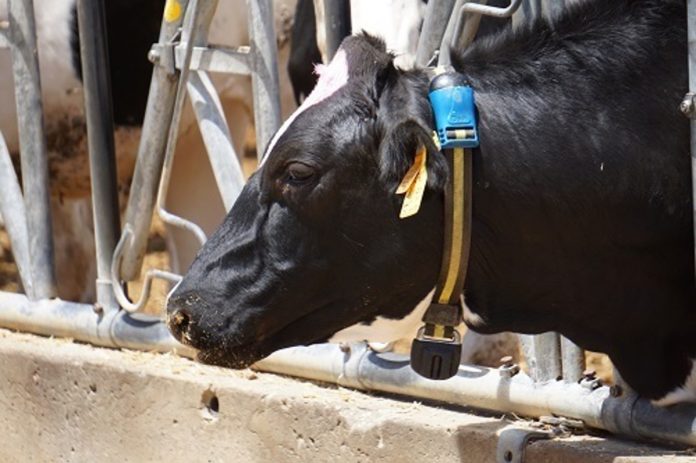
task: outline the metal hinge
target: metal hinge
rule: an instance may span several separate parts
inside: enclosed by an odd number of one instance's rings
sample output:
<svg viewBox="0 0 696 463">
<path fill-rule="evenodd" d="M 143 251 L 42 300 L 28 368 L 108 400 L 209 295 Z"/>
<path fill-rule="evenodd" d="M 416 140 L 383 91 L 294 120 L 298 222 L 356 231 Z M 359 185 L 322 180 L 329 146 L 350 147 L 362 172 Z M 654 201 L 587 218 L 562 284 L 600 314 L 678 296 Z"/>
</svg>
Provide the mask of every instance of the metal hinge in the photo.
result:
<svg viewBox="0 0 696 463">
<path fill-rule="evenodd" d="M 524 426 L 517 424 L 510 425 L 497 432 L 499 437 L 496 454 L 496 461 L 499 463 L 523 463 L 525 451 L 529 443 L 536 440 L 547 440 L 547 439 L 568 437 L 574 434 L 581 433 L 585 430 L 585 424 L 580 420 L 562 417 L 550 416 L 541 416 L 537 422 Z"/>
<path fill-rule="evenodd" d="M 681 103 L 679 108 L 683 115 L 689 118 L 693 117 L 695 110 L 696 106 L 695 99 L 696 95 L 692 92 L 688 92 L 685 96 Z"/>
<path fill-rule="evenodd" d="M 528 444 L 534 440 L 551 439 L 554 435 L 553 431 L 518 426 L 520 425 L 510 425 L 498 431 L 498 442 L 496 452 L 496 459 L 497 463 L 523 463 L 525 451 Z"/>
</svg>

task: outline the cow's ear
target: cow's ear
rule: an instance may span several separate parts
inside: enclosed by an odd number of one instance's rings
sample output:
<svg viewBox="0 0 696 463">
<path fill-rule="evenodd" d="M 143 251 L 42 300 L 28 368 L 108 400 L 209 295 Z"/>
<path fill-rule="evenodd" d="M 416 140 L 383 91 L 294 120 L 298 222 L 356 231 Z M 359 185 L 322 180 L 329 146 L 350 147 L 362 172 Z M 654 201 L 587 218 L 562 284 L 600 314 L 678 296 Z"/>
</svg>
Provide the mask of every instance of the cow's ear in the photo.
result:
<svg viewBox="0 0 696 463">
<path fill-rule="evenodd" d="M 446 161 L 436 145 L 433 136 L 433 130 L 415 118 L 410 118 L 398 122 L 388 128 L 381 142 L 379 150 L 380 175 L 387 188 L 395 190 L 415 161 L 416 154 L 423 146 L 427 152 L 428 189 L 443 191 L 448 179 L 448 173 Z"/>
<path fill-rule="evenodd" d="M 355 84 L 365 92 L 365 96 L 377 105 L 382 91 L 389 80 L 396 78 L 397 73 L 393 62 L 394 56 L 387 51 L 384 41 L 380 38 L 372 36 L 365 32 L 347 37 L 342 43 L 339 51 L 345 54 L 347 65 L 348 79 Z"/>
</svg>

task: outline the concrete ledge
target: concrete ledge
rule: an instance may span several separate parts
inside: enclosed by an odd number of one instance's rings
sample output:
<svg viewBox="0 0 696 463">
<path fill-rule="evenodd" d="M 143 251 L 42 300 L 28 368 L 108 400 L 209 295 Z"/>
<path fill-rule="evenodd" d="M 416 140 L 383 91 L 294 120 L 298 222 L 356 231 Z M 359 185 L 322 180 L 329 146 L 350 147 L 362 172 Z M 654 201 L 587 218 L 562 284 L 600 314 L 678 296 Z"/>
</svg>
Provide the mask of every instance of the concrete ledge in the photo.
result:
<svg viewBox="0 0 696 463">
<path fill-rule="evenodd" d="M 508 421 L 330 387 L 262 373 L 238 372 L 202 365 L 176 356 L 112 350 L 0 330 L 0 461 L 22 461 L 164 461 L 168 463 L 208 461 L 255 462 L 409 462 L 434 461 L 495 462 L 496 434 Z M 570 463 L 575 462 L 696 462 L 695 455 L 645 445 L 584 436 L 534 443 L 528 448 L 526 462 Z"/>
</svg>

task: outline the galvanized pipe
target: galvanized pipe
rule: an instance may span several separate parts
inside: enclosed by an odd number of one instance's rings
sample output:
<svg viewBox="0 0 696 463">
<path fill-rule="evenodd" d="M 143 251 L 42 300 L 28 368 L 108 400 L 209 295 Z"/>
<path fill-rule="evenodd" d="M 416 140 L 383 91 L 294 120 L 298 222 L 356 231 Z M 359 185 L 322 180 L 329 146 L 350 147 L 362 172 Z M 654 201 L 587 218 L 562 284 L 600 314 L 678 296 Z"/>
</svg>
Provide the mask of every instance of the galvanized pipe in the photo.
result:
<svg viewBox="0 0 696 463">
<path fill-rule="evenodd" d="M 135 349 L 147 351 L 166 352 L 175 351 L 179 354 L 191 357 L 195 355 L 195 351 L 182 345 L 175 340 L 159 317 L 153 317 L 140 314 L 132 315 L 124 311 L 111 311 L 105 312 L 98 310 L 92 305 L 75 303 L 59 300 L 48 300 L 30 301 L 25 295 L 0 291 L 0 327 L 43 335 L 70 338 L 100 346 Z"/>
<path fill-rule="evenodd" d="M 315 5 L 321 1 L 324 14 L 324 37 L 326 45 L 326 62 L 330 61 L 335 54 L 344 38 L 351 34 L 351 21 L 350 0 L 315 0 Z"/>
<path fill-rule="evenodd" d="M 608 387 L 593 389 L 560 381 L 538 384 L 524 374 L 483 367 L 462 365 L 457 376 L 445 381 L 430 381 L 416 374 L 410 367 L 408 357 L 391 353 L 377 354 L 362 344 L 341 345 L 320 344 L 312 346 L 283 349 L 254 365 L 259 370 L 299 377 L 363 390 L 387 392 L 403 396 L 530 416 L 554 415 L 581 420 L 587 426 L 635 438 L 659 439 L 696 446 L 696 405 L 681 405 L 663 409 L 652 406 L 649 401 L 630 394 L 612 398 Z M 58 300 L 31 302 L 22 294 L 0 292 L 0 326 L 44 335 L 68 337 L 102 346 L 127 348 L 163 352 L 175 351 L 181 355 L 195 357 L 195 351 L 177 343 L 160 320 L 152 317 L 131 316 L 123 311 L 97 313 L 92 305 L 72 303 Z"/>
<path fill-rule="evenodd" d="M 181 41 L 185 48 L 185 54 L 181 69 L 179 73 L 171 123 L 167 130 L 167 138 L 164 161 L 162 168 L 159 189 L 157 195 L 157 212 L 162 221 L 170 225 L 184 229 L 192 233 L 202 246 L 207 238 L 201 227 L 186 219 L 169 212 L 166 208 L 166 203 L 168 195 L 168 191 L 178 137 L 180 122 L 185 99 L 193 48 L 197 39 L 204 43 L 217 4 L 217 0 L 207 1 L 191 0 L 185 15 L 181 36 Z"/>
<path fill-rule="evenodd" d="M 363 390 L 386 392 L 412 398 L 445 402 L 499 412 L 515 413 L 526 416 L 559 416 L 581 420 L 585 425 L 634 438 L 658 439 L 696 446 L 696 405 L 682 405 L 663 409 L 652 406 L 648 400 L 629 395 L 616 398 L 611 396 L 608 387 L 593 389 L 561 381 L 551 381 L 541 385 L 522 373 L 510 376 L 501 370 L 475 366 L 462 365 L 457 376 L 445 381 L 430 381 L 418 375 L 410 368 L 408 357 L 391 354 L 376 354 L 362 344 L 342 345 L 320 344 L 307 347 L 284 349 L 257 363 L 254 367 L 264 371 L 300 377 Z"/>
<path fill-rule="evenodd" d="M 252 70 L 252 85 L 254 116 L 256 135 L 257 151 L 260 161 L 271 138 L 280 126 L 281 119 L 280 115 L 279 84 L 277 61 L 277 48 L 272 4 L 272 0 L 247 0 Z"/>
<path fill-rule="evenodd" d="M 467 2 L 462 6 L 461 13 L 467 13 L 484 15 L 499 18 L 509 18 L 514 14 L 523 2 L 522 0 L 510 0 L 510 4 L 506 8 L 501 8 L 473 2 Z M 528 0 L 527 4 L 534 1 L 539 1 L 537 0 Z"/>
<path fill-rule="evenodd" d="M 80 50 L 90 166 L 92 205 L 94 225 L 97 268 L 97 303 L 106 310 L 118 310 L 118 305 L 115 299 L 110 277 L 111 258 L 120 232 L 120 224 L 114 138 L 114 127 L 109 68 L 104 0 L 77 0 L 78 25 L 80 34 Z"/>
<path fill-rule="evenodd" d="M 30 274 L 33 283 L 28 294 L 33 300 L 54 297 L 56 293 L 56 282 L 54 270 L 54 254 L 50 207 L 50 197 L 48 164 L 44 131 L 43 114 L 33 0 L 8 0 L 8 7 L 10 22 L 10 44 L 18 121 L 18 126 L 24 199 L 26 211 Z"/>
<path fill-rule="evenodd" d="M 696 0 L 687 0 L 688 49 L 689 90 L 691 110 L 690 119 L 691 141 L 691 162 L 692 184 L 692 205 L 693 211 L 694 241 L 696 244 L 696 114 L 694 111 L 694 94 L 696 94 Z M 696 263 L 696 246 L 694 249 L 694 258 Z"/>
<path fill-rule="evenodd" d="M 452 16 L 450 18 L 441 43 L 440 48 L 438 64 L 441 66 L 449 66 L 451 63 L 451 49 L 456 47 L 459 42 L 463 46 L 468 46 L 473 40 L 480 21 L 480 15 L 484 15 L 499 18 L 509 18 L 517 11 L 522 3 L 522 0 L 510 0 L 510 4 L 504 8 L 486 5 L 485 1 L 476 2 L 461 0 L 457 0 L 455 4 Z M 468 27 L 463 26 L 467 23 Z"/>
<path fill-rule="evenodd" d="M 454 41 L 454 46 L 458 49 L 462 50 L 468 47 L 474 40 L 478 31 L 482 17 L 482 15 L 476 14 L 467 16 L 465 20 L 465 15 L 461 15 L 458 19 L 459 22 L 454 30 L 460 30 L 460 32 L 455 32 Z M 477 4 L 485 5 L 488 0 L 475 0 Z"/>
<path fill-rule="evenodd" d="M 133 238 L 125 250 L 120 275 L 123 280 L 129 281 L 136 280 L 140 273 L 145 252 L 161 174 L 164 161 L 168 130 L 171 123 L 178 80 L 176 71 L 173 44 L 183 20 L 183 13 L 188 4 L 188 0 L 167 0 L 167 8 L 178 8 L 179 14 L 164 15 L 158 43 L 164 51 L 159 55 L 151 53 L 149 58 L 159 64 L 154 66 L 146 109 L 141 133 L 147 136 L 141 136 L 124 224 L 130 224 L 133 234 Z"/>
<path fill-rule="evenodd" d="M 223 203 L 226 211 L 229 211 L 241 192 L 245 182 L 242 168 L 232 140 L 218 95 L 209 76 L 205 72 L 197 71 L 190 74 L 187 85 L 188 93 L 200 130 Z"/>
<path fill-rule="evenodd" d="M 416 67 L 425 67 L 434 64 L 433 60 L 437 53 L 443 40 L 444 34 L 455 4 L 455 0 L 439 0 L 428 2 L 421 32 L 419 37 L 416 54 Z"/>
<path fill-rule="evenodd" d="M 527 363 L 530 375 L 534 380 L 541 383 L 551 381 L 555 381 L 562 376 L 562 367 L 560 347 L 560 338 L 557 332 L 548 332 L 537 335 L 518 335 L 521 347 Z"/>
<path fill-rule="evenodd" d="M 0 131 L 0 225 L 4 225 L 9 236 L 13 255 L 25 291 L 28 295 L 33 292 L 31 276 L 29 271 L 30 265 L 25 207 L 19 182 L 6 144 L 3 136 Z"/>
<path fill-rule="evenodd" d="M 560 342 L 562 369 L 563 379 L 567 382 L 577 382 L 582 378 L 586 362 L 584 350 L 562 335 L 560 338 Z"/>
<path fill-rule="evenodd" d="M 120 239 L 115 248 L 111 265 L 110 274 L 114 296 L 116 300 L 123 310 L 130 313 L 134 313 L 139 311 L 144 307 L 150 296 L 152 282 L 155 278 L 165 280 L 174 283 L 181 282 L 182 276 L 167 271 L 156 269 L 149 269 L 146 273 L 142 285 L 141 292 L 137 300 L 134 302 L 130 300 L 120 282 L 118 272 L 121 266 L 123 255 L 123 250 L 133 235 L 130 225 L 126 224 Z"/>
<path fill-rule="evenodd" d="M 557 16 L 562 13 L 566 6 L 566 0 L 542 0 L 542 3 L 544 14 L 547 18 L 553 18 Z"/>
</svg>

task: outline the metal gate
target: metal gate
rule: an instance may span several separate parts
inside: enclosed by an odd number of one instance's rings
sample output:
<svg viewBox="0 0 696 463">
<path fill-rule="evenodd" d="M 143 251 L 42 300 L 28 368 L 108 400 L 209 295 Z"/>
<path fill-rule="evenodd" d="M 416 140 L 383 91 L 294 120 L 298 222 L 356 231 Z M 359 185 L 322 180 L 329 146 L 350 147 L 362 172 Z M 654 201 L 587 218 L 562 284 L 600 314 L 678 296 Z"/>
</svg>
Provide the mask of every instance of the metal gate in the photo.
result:
<svg viewBox="0 0 696 463">
<path fill-rule="evenodd" d="M 107 73 L 102 0 L 77 0 L 85 92 L 98 270 L 96 305 L 55 300 L 55 283 L 52 256 L 47 164 L 32 0 L 9 0 L 11 19 L 8 29 L 0 27 L 0 46 L 9 46 L 12 52 L 19 121 L 23 185 L 21 189 L 0 133 L 0 214 L 9 233 L 25 294 L 0 292 L 0 327 L 48 335 L 70 337 L 97 345 L 193 354 L 192 350 L 177 343 L 159 318 L 137 313 L 144 303 L 153 277 L 177 281 L 181 277 L 158 269 L 146 273 L 143 293 L 138 301 L 130 301 L 121 284 L 139 277 L 152 214 L 155 209 L 165 222 L 189 230 L 203 243 L 206 237 L 197 225 L 168 212 L 164 205 L 182 105 L 186 94 L 195 102 L 196 115 L 226 208 L 230 209 L 244 183 L 220 103 L 206 72 L 212 71 L 251 74 L 254 92 L 255 116 L 258 149 L 260 153 L 279 125 L 278 76 L 271 0 L 247 0 L 251 46 L 232 49 L 210 46 L 206 36 L 218 1 L 198 0 L 168 0 L 167 7 L 181 9 L 165 11 L 160 37 L 148 55 L 155 66 L 152 82 L 133 184 L 123 227 L 119 226 L 114 172 L 113 135 Z M 416 375 L 402 356 L 373 352 L 364 344 L 341 346 L 327 344 L 285 349 L 256 364 L 258 369 L 335 383 L 354 388 L 379 391 L 535 417 L 548 416 L 568 425 L 597 428 L 632 437 L 657 439 L 696 445 L 696 407 L 684 405 L 665 409 L 655 407 L 623 386 L 604 387 L 597 379 L 583 372 L 584 352 L 556 332 L 535 336 L 520 336 L 530 369 L 527 375 L 510 363 L 496 369 L 477 366 L 462 366 L 457 376 L 445 382 L 432 382 Z M 555 14 L 564 4 L 557 0 L 513 0 L 507 8 L 485 7 L 485 1 L 441 0 L 429 1 L 416 61 L 422 67 L 436 58 L 445 63 L 452 37 L 463 37 L 464 46 L 473 36 L 481 13 L 512 18 L 513 25 L 541 14 Z M 696 0 L 689 0 L 689 29 L 691 90 L 696 92 Z M 692 93 L 684 103 L 694 104 Z M 696 133 L 696 124 L 692 118 L 692 135 Z M 696 153 L 696 135 L 691 140 Z"/>
</svg>

